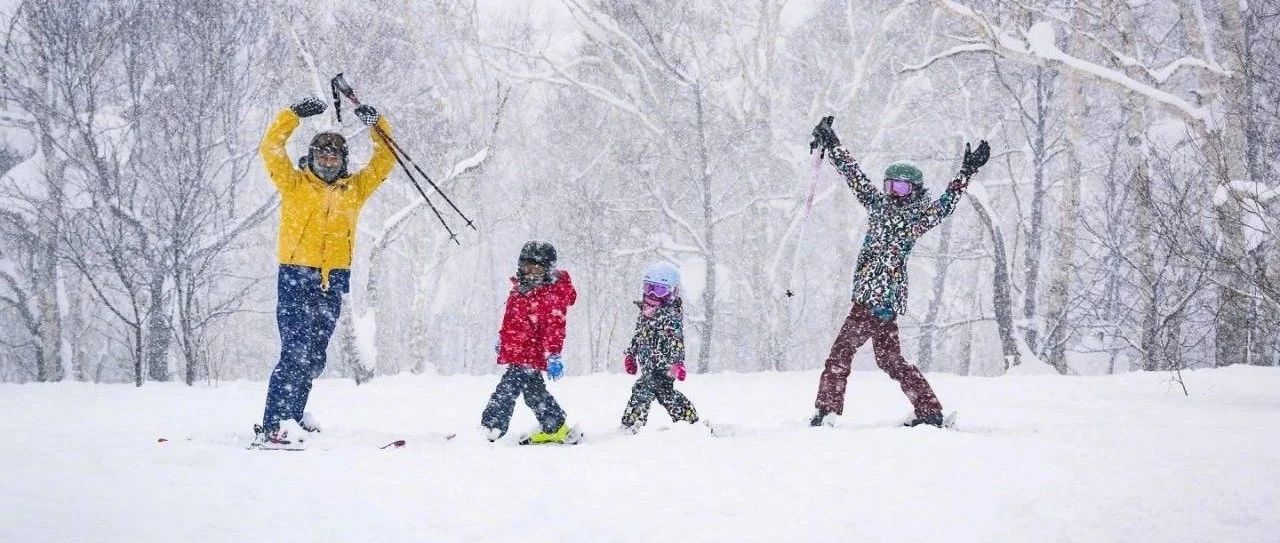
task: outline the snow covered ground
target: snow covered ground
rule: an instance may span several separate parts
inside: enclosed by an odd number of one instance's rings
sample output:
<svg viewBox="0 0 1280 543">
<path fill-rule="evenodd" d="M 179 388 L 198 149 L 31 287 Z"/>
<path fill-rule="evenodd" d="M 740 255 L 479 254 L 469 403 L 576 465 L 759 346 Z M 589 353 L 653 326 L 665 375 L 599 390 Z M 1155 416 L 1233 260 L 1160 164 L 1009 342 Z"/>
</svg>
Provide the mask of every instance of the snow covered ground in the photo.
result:
<svg viewBox="0 0 1280 543">
<path fill-rule="evenodd" d="M 0 385 L 0 513 L 0 541 L 1227 541 L 1277 541 L 1280 529 L 1280 369 L 1231 368 L 1188 373 L 1189 398 L 1162 373 L 1098 377 L 1016 376 L 997 378 L 931 377 L 946 407 L 960 412 L 956 431 L 890 428 L 908 409 L 896 386 L 880 373 L 858 372 L 852 378 L 845 418 L 837 429 L 803 428 L 817 381 L 817 372 L 693 375 L 682 387 L 706 417 L 739 427 L 733 437 L 714 438 L 689 427 L 673 427 L 657 409 L 647 431 L 627 438 L 613 432 L 632 380 L 622 375 L 572 377 L 550 386 L 590 441 L 575 447 L 519 447 L 513 436 L 534 422 L 521 404 L 511 434 L 498 444 L 487 444 L 474 427 L 496 377 L 405 376 L 379 379 L 363 387 L 332 379 L 316 383 L 311 409 L 327 428 L 323 451 L 245 451 L 250 425 L 259 417 L 265 384 L 242 381 L 214 386 Z M 397 437 L 409 441 L 404 449 L 376 448 Z M 446 443 L 439 434 L 456 431 L 460 436 Z"/>
</svg>

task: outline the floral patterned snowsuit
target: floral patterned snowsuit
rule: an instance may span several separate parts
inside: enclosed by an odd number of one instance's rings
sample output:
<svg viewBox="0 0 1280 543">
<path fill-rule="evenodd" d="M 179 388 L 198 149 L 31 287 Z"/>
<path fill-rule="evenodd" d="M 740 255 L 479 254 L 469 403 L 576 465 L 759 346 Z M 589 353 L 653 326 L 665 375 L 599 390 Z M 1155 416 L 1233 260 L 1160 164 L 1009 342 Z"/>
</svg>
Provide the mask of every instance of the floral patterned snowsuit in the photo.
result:
<svg viewBox="0 0 1280 543">
<path fill-rule="evenodd" d="M 865 174 L 847 149 L 838 146 L 830 152 L 831 160 L 868 212 L 868 227 L 855 271 L 851 310 L 834 342 L 821 377 L 815 405 L 822 413 L 842 413 L 847 380 L 856 348 L 872 339 L 877 365 L 897 381 L 912 404 L 917 417 L 929 417 L 941 414 L 941 406 L 922 373 L 902 357 L 896 316 L 905 312 L 907 296 L 906 262 L 916 240 L 952 213 L 968 183 L 968 177 L 954 179 L 938 201 L 929 201 L 926 190 L 919 189 L 905 202 L 894 201 L 880 192 Z"/>
<path fill-rule="evenodd" d="M 699 417 L 692 403 L 680 392 L 674 388 L 674 380 L 667 372 L 674 364 L 684 361 L 683 321 L 682 299 L 677 296 L 663 303 L 651 316 L 639 315 L 634 336 L 624 354 L 634 357 L 640 367 L 641 375 L 633 387 L 632 394 L 621 420 L 622 426 L 636 428 L 646 423 L 651 403 L 656 399 L 668 412 L 673 421 L 697 422 Z M 638 307 L 644 302 L 637 302 Z"/>
</svg>

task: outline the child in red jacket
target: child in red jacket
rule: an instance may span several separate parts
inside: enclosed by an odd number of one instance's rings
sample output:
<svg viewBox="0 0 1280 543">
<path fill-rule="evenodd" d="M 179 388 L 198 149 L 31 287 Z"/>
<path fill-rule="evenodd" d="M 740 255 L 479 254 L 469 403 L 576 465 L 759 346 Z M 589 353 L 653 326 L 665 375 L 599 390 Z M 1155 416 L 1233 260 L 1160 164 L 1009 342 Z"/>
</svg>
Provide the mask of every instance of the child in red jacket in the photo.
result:
<svg viewBox="0 0 1280 543">
<path fill-rule="evenodd" d="M 534 411 L 541 429 L 521 437 L 521 444 L 556 443 L 577 443 L 581 438 L 581 433 L 565 424 L 566 414 L 547 390 L 541 374 L 546 371 L 550 379 L 555 380 L 563 376 L 563 365 L 560 353 L 564 344 L 567 309 L 576 302 L 576 293 L 567 271 L 555 269 L 556 251 L 552 244 L 530 241 L 524 245 L 519 256 L 517 274 L 512 279 L 513 285 L 508 297 L 500 330 L 497 363 L 508 366 L 482 414 L 481 424 L 485 427 L 489 441 L 496 441 L 506 433 L 513 413 L 516 398 L 523 393 L 525 403 Z"/>
</svg>

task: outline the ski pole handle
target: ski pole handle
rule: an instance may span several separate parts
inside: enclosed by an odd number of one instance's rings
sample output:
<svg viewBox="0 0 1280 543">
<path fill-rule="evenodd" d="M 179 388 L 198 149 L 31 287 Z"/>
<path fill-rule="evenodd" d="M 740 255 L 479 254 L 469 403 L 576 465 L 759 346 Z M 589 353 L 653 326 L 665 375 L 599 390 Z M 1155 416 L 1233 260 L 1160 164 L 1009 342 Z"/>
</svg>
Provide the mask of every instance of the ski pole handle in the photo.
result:
<svg viewBox="0 0 1280 543">
<path fill-rule="evenodd" d="M 360 103 L 355 96 L 354 89 L 345 80 L 343 73 L 339 73 L 331 79 L 331 85 L 335 93 L 340 93 L 359 105 Z"/>
</svg>

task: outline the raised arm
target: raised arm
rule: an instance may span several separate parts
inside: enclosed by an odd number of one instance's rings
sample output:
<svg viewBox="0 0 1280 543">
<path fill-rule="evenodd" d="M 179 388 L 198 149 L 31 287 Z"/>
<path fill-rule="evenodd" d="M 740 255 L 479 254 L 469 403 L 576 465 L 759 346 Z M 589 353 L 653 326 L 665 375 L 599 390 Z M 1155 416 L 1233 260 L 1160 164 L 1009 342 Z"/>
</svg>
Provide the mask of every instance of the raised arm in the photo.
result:
<svg viewBox="0 0 1280 543">
<path fill-rule="evenodd" d="M 830 159 L 838 171 L 844 175 L 848 186 L 852 189 L 859 202 L 870 209 L 883 205 L 884 196 L 860 168 L 856 160 L 846 148 L 840 146 L 830 150 Z"/>
<path fill-rule="evenodd" d="M 884 196 L 877 190 L 872 182 L 861 170 L 856 160 L 848 150 L 842 146 L 832 127 L 834 116 L 826 116 L 815 127 L 812 132 L 814 138 L 810 144 L 811 153 L 814 149 L 821 149 L 821 153 L 829 153 L 831 161 L 838 171 L 845 176 L 847 184 L 853 191 L 859 202 L 869 208 L 882 206 Z"/>
<path fill-rule="evenodd" d="M 280 192 L 286 192 L 297 180 L 296 171 L 286 151 L 286 142 L 300 123 L 299 117 L 287 107 L 279 112 L 268 128 L 264 137 L 260 144 L 259 150 L 270 178 Z"/>
<path fill-rule="evenodd" d="M 969 183 L 969 175 L 956 178 L 949 183 L 947 188 L 938 200 L 932 202 L 922 210 L 920 219 L 911 225 L 912 233 L 917 238 L 940 224 L 943 220 L 954 212 L 958 205 L 961 196 Z"/>
<path fill-rule="evenodd" d="M 371 128 L 369 132 L 373 148 L 373 154 L 368 164 L 353 176 L 353 185 L 367 197 L 372 194 L 389 175 L 396 162 L 392 149 L 384 136 L 390 137 L 391 131 L 388 121 L 372 107 L 367 105 L 362 105 L 354 111 L 359 119 Z"/>
<path fill-rule="evenodd" d="M 259 150 L 269 175 L 279 191 L 285 192 L 298 181 L 298 172 L 287 154 L 286 143 L 300 123 L 300 119 L 321 113 L 325 110 L 327 104 L 314 97 L 308 97 L 280 111 L 269 126 L 260 145 Z"/>
<path fill-rule="evenodd" d="M 985 140 L 981 140 L 977 150 L 971 150 L 967 143 L 960 171 L 956 178 L 951 181 L 941 197 L 923 210 L 921 217 L 912 227 L 912 233 L 918 237 L 939 224 L 948 216 L 954 212 L 959 202 L 960 197 L 967 188 L 973 175 L 986 163 L 989 157 L 989 145 Z"/>
</svg>

